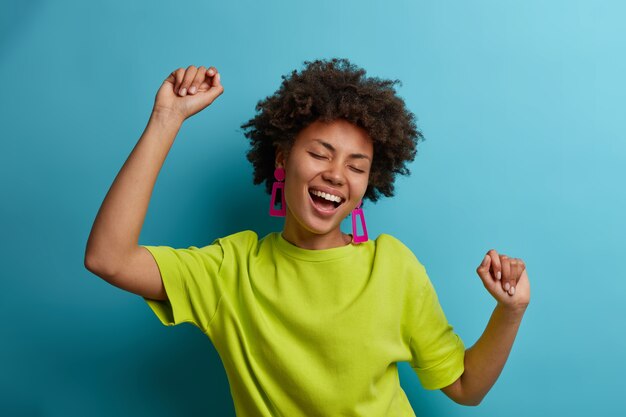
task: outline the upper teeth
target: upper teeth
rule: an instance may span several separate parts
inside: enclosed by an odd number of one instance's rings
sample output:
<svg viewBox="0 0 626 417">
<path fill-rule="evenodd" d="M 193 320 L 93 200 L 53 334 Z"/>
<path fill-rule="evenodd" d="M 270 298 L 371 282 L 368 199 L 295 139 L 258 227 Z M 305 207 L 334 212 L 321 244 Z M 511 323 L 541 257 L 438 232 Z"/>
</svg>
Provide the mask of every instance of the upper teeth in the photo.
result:
<svg viewBox="0 0 626 417">
<path fill-rule="evenodd" d="M 323 198 L 327 200 L 340 203 L 342 199 L 341 197 L 330 194 L 323 192 L 315 190 L 314 189 L 311 193 L 316 196 Z"/>
</svg>

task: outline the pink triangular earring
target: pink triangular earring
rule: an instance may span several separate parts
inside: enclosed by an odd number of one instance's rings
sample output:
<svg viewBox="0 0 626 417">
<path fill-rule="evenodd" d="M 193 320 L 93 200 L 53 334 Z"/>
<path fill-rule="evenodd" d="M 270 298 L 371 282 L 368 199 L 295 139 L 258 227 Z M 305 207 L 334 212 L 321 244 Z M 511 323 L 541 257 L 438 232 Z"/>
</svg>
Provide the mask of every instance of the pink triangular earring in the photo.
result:
<svg viewBox="0 0 626 417">
<path fill-rule="evenodd" d="M 284 191 L 284 186 L 285 172 L 282 167 L 277 167 L 274 172 L 274 176 L 276 180 L 273 184 L 271 197 L 270 204 L 270 209 L 269 213 L 271 216 L 282 217 L 286 217 L 286 207 Z M 277 195 L 280 191 L 281 204 L 279 209 L 276 209 L 276 203 Z"/>
<path fill-rule="evenodd" d="M 353 240 L 352 238 L 353 243 L 362 243 L 368 241 L 368 235 L 362 207 L 362 200 L 357 207 L 352 211 L 352 232 Z M 358 235 L 357 222 L 357 217 L 361 218 L 360 219 L 361 227 L 363 231 L 363 235 Z"/>
</svg>

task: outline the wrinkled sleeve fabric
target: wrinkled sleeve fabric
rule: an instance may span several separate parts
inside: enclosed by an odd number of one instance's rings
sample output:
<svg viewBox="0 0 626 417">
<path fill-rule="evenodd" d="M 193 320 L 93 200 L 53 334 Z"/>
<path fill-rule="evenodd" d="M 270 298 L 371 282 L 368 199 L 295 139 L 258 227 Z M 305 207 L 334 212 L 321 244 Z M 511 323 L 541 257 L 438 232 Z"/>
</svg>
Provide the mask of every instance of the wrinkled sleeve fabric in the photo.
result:
<svg viewBox="0 0 626 417">
<path fill-rule="evenodd" d="M 410 364 L 416 373 L 423 387 L 430 390 L 441 389 L 453 383 L 462 375 L 464 368 L 465 347 L 460 337 L 454 332 L 453 328 L 448 322 L 440 304 L 436 293 L 423 265 L 416 260 L 416 273 L 413 280 L 413 292 L 410 312 L 409 345 L 412 356 Z"/>
<path fill-rule="evenodd" d="M 167 326 L 173 326 L 187 321 L 205 331 L 217 309 L 222 295 L 222 284 L 220 280 L 220 270 L 224 256 L 224 251 L 218 240 L 209 245 L 201 248 L 191 246 L 186 249 L 177 249 L 167 246 L 152 246 L 140 245 L 148 250 L 152 255 L 157 263 L 168 299 L 163 301 L 143 298 L 161 322 Z"/>
</svg>

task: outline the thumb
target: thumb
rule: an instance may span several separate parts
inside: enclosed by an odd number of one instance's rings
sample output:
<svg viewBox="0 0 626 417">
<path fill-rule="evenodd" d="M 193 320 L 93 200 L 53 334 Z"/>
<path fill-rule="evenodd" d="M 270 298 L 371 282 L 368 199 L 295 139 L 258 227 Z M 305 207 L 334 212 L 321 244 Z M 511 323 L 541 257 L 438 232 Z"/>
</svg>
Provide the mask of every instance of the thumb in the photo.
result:
<svg viewBox="0 0 626 417">
<path fill-rule="evenodd" d="M 491 264 L 491 257 L 487 254 L 480 265 L 477 267 L 476 271 L 485 286 L 491 286 L 494 280 L 489 271 Z"/>
<path fill-rule="evenodd" d="M 224 89 L 221 83 L 221 76 L 218 71 L 211 79 L 209 83 L 209 88 L 207 92 L 208 98 L 211 102 L 217 98 L 217 97 L 223 93 Z"/>
<path fill-rule="evenodd" d="M 222 87 L 221 80 L 221 75 L 218 71 L 215 76 L 212 78 L 211 87 Z"/>
</svg>

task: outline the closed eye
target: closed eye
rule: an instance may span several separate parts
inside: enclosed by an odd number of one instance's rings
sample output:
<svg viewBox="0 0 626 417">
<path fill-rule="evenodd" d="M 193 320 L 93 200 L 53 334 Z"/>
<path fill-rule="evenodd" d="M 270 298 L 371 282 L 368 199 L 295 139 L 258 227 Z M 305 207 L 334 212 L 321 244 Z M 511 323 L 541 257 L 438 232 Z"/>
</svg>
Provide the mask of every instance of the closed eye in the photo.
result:
<svg viewBox="0 0 626 417">
<path fill-rule="evenodd" d="M 317 159 L 323 160 L 328 158 L 325 158 L 327 157 L 311 152 L 309 152 L 310 155 Z"/>
<path fill-rule="evenodd" d="M 330 159 L 326 156 L 322 155 L 309 151 L 308 152 L 313 158 L 321 160 L 327 160 Z M 358 168 L 354 166 L 349 166 L 350 169 L 354 172 L 361 174 L 365 173 L 367 171 Z"/>
</svg>

